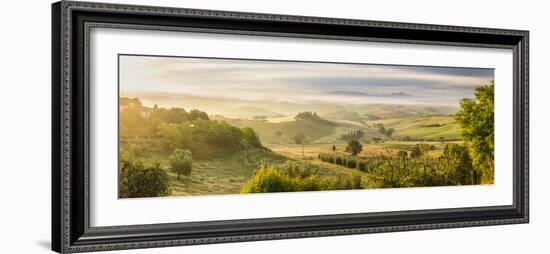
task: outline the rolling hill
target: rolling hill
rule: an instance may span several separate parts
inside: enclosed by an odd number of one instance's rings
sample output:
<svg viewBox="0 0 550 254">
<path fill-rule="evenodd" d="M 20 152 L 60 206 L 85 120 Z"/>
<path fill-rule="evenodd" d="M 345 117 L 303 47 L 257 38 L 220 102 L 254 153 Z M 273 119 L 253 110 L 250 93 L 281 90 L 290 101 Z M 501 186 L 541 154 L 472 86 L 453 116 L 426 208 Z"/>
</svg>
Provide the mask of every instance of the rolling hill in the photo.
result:
<svg viewBox="0 0 550 254">
<path fill-rule="evenodd" d="M 460 126 L 452 116 L 423 116 L 421 117 L 413 117 L 395 118 L 373 121 L 369 121 L 369 124 L 382 123 L 387 128 L 395 128 L 395 136 L 404 137 L 408 136 L 415 139 L 438 139 L 442 137 L 446 139 L 461 139 Z"/>
<path fill-rule="evenodd" d="M 263 145 L 276 144 L 286 144 L 293 143 L 292 137 L 300 133 L 304 134 L 306 138 L 306 142 L 313 142 L 317 139 L 332 135 L 335 131 L 338 125 L 336 123 L 322 119 L 319 120 L 315 119 L 308 119 L 276 122 L 260 121 L 240 119 L 235 119 L 225 118 L 224 120 L 230 124 L 240 128 L 249 127 L 255 130 L 258 134 Z"/>
<path fill-rule="evenodd" d="M 364 104 L 344 104 L 328 102 L 314 101 L 304 101 L 300 102 L 292 101 L 246 100 L 209 97 L 200 97 L 188 95 L 172 96 L 157 96 L 149 94 L 140 97 L 145 106 L 152 107 L 155 103 L 162 107 L 181 107 L 187 109 L 198 109 L 206 112 L 210 115 L 220 115 L 232 118 L 252 118 L 256 116 L 265 116 L 268 118 L 273 118 L 287 116 L 294 116 L 300 112 L 309 111 L 316 112 L 320 116 L 327 119 L 332 119 L 356 121 L 393 118 L 402 117 L 418 117 L 434 115 L 453 115 L 458 109 L 457 107 L 441 105 L 387 104 L 371 103 L 367 97 Z"/>
<path fill-rule="evenodd" d="M 284 117 L 285 115 L 280 113 L 265 109 L 260 107 L 248 106 L 242 106 L 240 107 L 232 108 L 222 115 L 233 118 L 250 118 L 263 116 L 264 117 L 269 118 Z"/>
</svg>

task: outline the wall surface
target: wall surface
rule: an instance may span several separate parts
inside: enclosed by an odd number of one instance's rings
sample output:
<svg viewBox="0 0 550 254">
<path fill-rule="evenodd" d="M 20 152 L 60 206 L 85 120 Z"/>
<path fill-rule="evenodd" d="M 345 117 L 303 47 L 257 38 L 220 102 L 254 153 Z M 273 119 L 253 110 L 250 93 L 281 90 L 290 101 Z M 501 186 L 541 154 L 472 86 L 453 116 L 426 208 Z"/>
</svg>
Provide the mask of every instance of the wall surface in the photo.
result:
<svg viewBox="0 0 550 254">
<path fill-rule="evenodd" d="M 119 0 L 115 2 L 162 5 L 212 9 L 379 20 L 531 30 L 531 178 L 531 224 L 364 235 L 211 245 L 119 252 L 124 253 L 271 253 L 336 253 L 349 250 L 354 252 L 419 253 L 544 253 L 549 249 L 543 240 L 548 240 L 546 227 L 550 226 L 550 203 L 546 196 L 550 191 L 548 166 L 545 162 L 546 142 L 550 142 L 550 123 L 547 113 L 549 108 L 550 80 L 548 73 L 550 53 L 550 33 L 546 24 L 549 20 L 544 1 L 442 1 L 354 1 L 350 0 L 328 1 L 282 0 L 273 1 L 219 0 L 195 0 L 189 1 L 145 0 L 123 1 Z M 25 1 L 8 1 L 3 4 L 0 26 L 1 37 L 0 58 L 2 69 L 0 76 L 0 155 L 0 192 L 2 204 L 0 211 L 0 233 L 2 237 L 0 253 L 49 253 L 50 240 L 50 17 L 50 1 L 29 0 Z"/>
</svg>

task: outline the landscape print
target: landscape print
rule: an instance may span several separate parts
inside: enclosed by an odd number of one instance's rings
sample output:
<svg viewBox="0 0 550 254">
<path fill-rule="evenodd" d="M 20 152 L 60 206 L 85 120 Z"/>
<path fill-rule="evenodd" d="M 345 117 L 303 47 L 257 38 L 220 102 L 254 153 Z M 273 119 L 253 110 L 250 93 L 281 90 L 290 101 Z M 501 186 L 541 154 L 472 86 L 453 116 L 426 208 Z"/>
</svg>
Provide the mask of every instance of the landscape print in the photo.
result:
<svg viewBox="0 0 550 254">
<path fill-rule="evenodd" d="M 494 69 L 285 61 L 162 56 L 119 55 L 119 198 L 315 191 L 494 184 Z"/>
</svg>

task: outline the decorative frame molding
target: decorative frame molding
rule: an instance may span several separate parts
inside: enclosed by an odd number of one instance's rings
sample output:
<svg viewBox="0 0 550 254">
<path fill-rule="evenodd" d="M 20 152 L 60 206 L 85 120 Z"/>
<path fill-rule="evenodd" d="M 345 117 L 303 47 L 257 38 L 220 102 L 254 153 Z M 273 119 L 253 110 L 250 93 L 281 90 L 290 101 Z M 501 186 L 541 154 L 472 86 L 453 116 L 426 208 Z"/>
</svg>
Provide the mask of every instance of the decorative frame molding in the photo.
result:
<svg viewBox="0 0 550 254">
<path fill-rule="evenodd" d="M 66 253 L 203 244 L 372 233 L 524 223 L 529 222 L 529 46 L 529 31 L 374 21 L 235 12 L 99 3 L 62 1 L 52 4 L 52 250 L 62 253 Z M 104 227 L 89 227 L 88 113 L 89 31 L 93 27 L 237 34 L 268 36 L 368 41 L 401 43 L 514 49 L 514 201 L 512 206 L 479 207 L 333 215 L 307 216 L 276 218 Z"/>
</svg>

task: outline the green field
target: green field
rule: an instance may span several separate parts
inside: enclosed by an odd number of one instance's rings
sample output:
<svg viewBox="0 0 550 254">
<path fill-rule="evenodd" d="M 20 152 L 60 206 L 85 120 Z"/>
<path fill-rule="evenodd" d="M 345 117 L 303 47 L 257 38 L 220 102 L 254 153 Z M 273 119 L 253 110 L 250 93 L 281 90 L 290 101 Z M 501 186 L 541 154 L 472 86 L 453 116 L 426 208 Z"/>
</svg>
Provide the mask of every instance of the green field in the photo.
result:
<svg viewBox="0 0 550 254">
<path fill-rule="evenodd" d="M 436 140 L 440 138 L 451 139 L 461 139 L 460 127 L 453 116 L 424 116 L 420 117 L 392 118 L 368 122 L 372 124 L 379 123 L 383 124 L 387 128 L 395 128 L 395 136 L 405 137 L 407 136 L 416 139 L 431 139 Z"/>
</svg>

